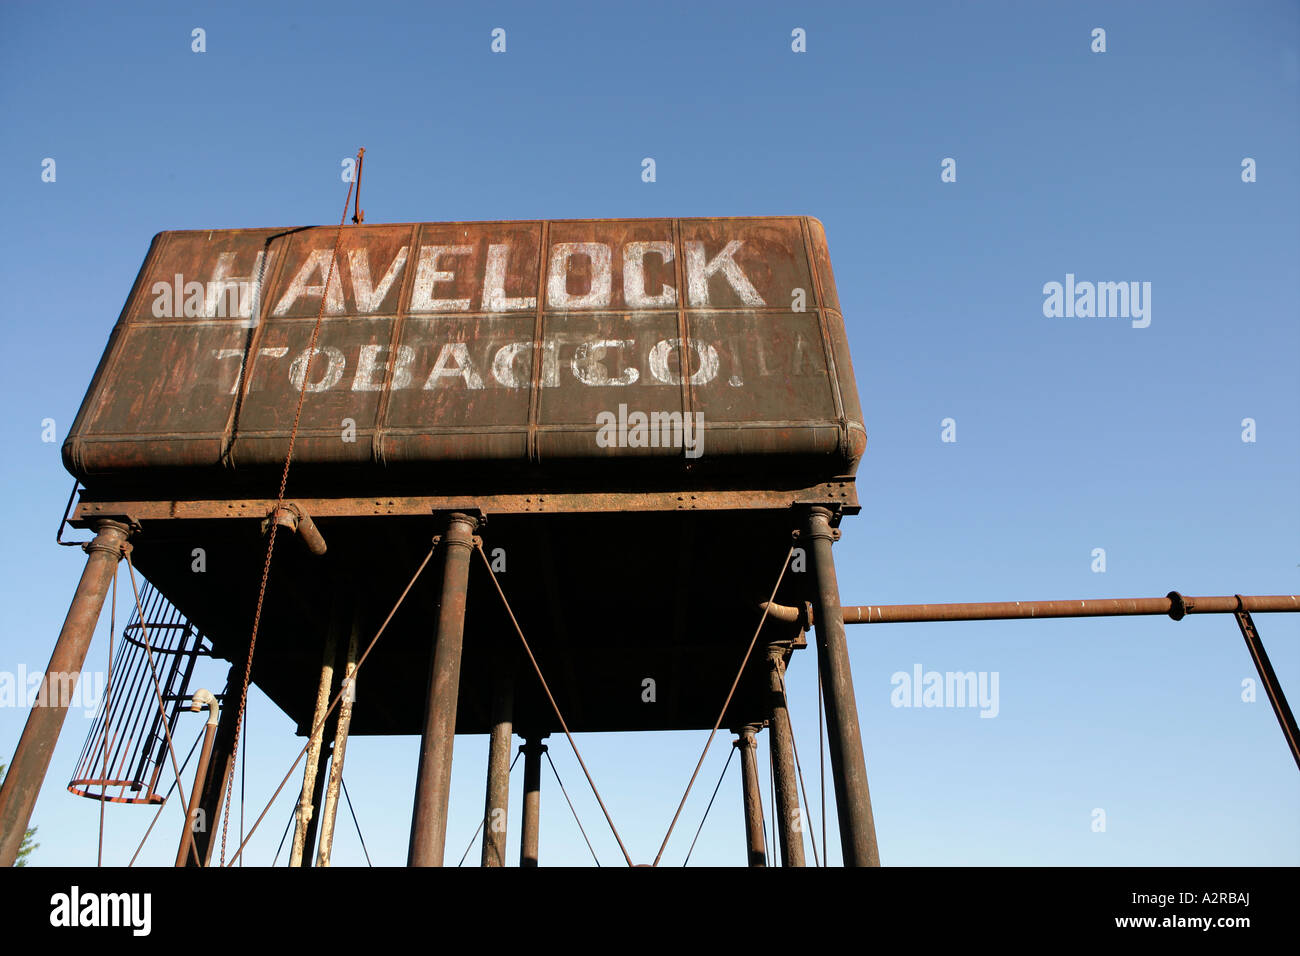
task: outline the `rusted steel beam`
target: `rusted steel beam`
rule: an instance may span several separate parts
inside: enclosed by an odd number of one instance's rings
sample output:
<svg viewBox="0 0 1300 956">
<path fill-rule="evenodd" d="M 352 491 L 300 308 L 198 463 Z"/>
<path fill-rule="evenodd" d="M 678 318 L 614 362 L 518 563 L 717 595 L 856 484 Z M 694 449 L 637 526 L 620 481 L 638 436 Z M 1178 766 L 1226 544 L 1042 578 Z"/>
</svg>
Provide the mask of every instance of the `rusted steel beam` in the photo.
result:
<svg viewBox="0 0 1300 956">
<path fill-rule="evenodd" d="M 778 644 L 771 644 L 768 649 L 767 659 L 771 708 L 769 727 L 776 795 L 776 809 L 782 866 L 805 867 L 802 818 L 799 805 L 797 780 L 793 752 L 793 736 L 782 680 L 786 650 Z"/>
<path fill-rule="evenodd" d="M 444 570 L 436 639 L 431 664 L 408 857 L 409 866 L 441 866 L 443 862 L 465 617 L 468 575 L 474 532 L 479 523 L 477 517 L 464 513 L 455 513 L 450 516 L 441 544 L 444 551 Z"/>
<path fill-rule="evenodd" d="M 781 509 L 815 503 L 839 506 L 843 514 L 856 514 L 860 509 L 853 478 L 845 478 L 794 489 L 647 489 L 643 491 L 601 491 L 537 494 L 476 494 L 472 496 L 380 496 L 294 499 L 297 506 L 318 518 L 387 515 L 426 516 L 432 512 L 467 510 L 491 514 L 558 514 L 569 513 Z M 84 491 L 69 523 L 78 528 L 104 515 L 129 514 L 138 520 L 263 519 L 276 505 L 275 499 L 190 499 L 98 500 Z"/>
<path fill-rule="evenodd" d="M 1300 731 L 1297 727 L 1296 719 L 1290 708 L 1249 612 L 1237 609 L 1234 614 L 1247 646 L 1296 764 L 1300 769 Z"/>
<path fill-rule="evenodd" d="M 206 705 L 209 710 L 204 739 L 189 799 L 185 822 L 178 850 L 175 866 L 183 868 L 190 857 L 190 845 L 194 839 L 202 789 L 207 773 L 219 721 L 220 707 L 214 695 L 205 689 L 199 689 L 192 697 L 190 710 L 196 712 Z"/>
<path fill-rule="evenodd" d="M 344 695 L 341 701 L 332 751 L 328 783 L 325 792 L 320 822 L 320 834 L 316 864 L 320 867 L 330 867 L 333 837 L 344 764 L 353 708 L 356 696 L 354 676 L 358 658 L 361 623 L 360 604 L 354 602 L 351 627 L 343 678 Z"/>
<path fill-rule="evenodd" d="M 755 730 L 754 726 L 745 726 L 736 730 L 737 738 L 733 744 L 741 753 L 741 774 L 747 865 L 751 867 L 766 867 L 765 835 L 761 797 L 757 768 Z"/>
<path fill-rule="evenodd" d="M 80 675 L 101 610 L 130 532 L 128 525 L 116 520 L 102 519 L 95 524 L 96 537 L 84 546 L 88 557 L 42 682 L 0 791 L 0 866 L 13 866 L 22 843 L 70 702 L 68 698 Z"/>
<path fill-rule="evenodd" d="M 831 529 L 832 512 L 826 508 L 814 507 L 808 510 L 805 534 L 816 585 L 814 608 L 819 659 L 824 679 L 827 733 L 838 815 L 843 863 L 847 866 L 879 866 L 880 862 L 841 606 L 831 547 L 839 533 Z"/>
<path fill-rule="evenodd" d="M 1186 614 L 1205 613 L 1233 613 L 1239 609 L 1236 596 L 1188 597 L 1172 592 L 1164 598 L 1111 599 L 915 605 L 860 606 L 843 607 L 842 612 L 846 624 L 920 622 L 1144 615 L 1168 615 L 1177 620 Z M 1242 596 L 1245 610 L 1252 612 L 1300 612 L 1300 596 L 1292 595 Z"/>
<path fill-rule="evenodd" d="M 513 727 L 513 707 L 514 659 L 502 651 L 494 661 L 495 675 L 492 704 L 492 728 L 490 737 L 481 862 L 482 867 L 504 867 L 506 856 L 511 750 Z"/>
<path fill-rule="evenodd" d="M 1193 597 L 1172 592 L 1164 598 L 1105 599 L 904 605 L 847 606 L 840 609 L 845 623 L 850 624 L 1029 619 L 1107 616 L 1167 615 L 1177 620 L 1188 614 L 1213 613 L 1235 613 L 1239 608 L 1252 613 L 1279 612 L 1300 612 L 1300 595 L 1209 596 Z M 773 603 L 768 608 L 769 617 L 788 623 L 802 621 L 806 626 L 812 623 L 801 609 Z"/>
<path fill-rule="evenodd" d="M 541 757 L 548 749 L 541 741 L 541 737 L 529 736 L 522 749 L 525 760 L 520 867 L 534 868 L 539 865 L 540 793 Z"/>
</svg>

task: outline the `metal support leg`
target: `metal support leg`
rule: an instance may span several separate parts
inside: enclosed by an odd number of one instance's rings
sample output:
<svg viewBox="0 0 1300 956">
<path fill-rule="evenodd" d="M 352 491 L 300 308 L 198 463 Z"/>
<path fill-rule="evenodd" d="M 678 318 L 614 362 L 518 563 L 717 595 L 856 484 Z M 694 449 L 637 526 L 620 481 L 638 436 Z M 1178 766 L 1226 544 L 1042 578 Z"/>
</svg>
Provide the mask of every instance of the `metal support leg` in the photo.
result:
<svg viewBox="0 0 1300 956">
<path fill-rule="evenodd" d="M 733 743 L 741 752 L 742 787 L 745 824 L 747 865 L 751 867 L 766 867 L 765 837 L 761 796 L 757 769 L 755 731 L 752 726 L 745 726 L 736 731 L 737 738 Z"/>
<path fill-rule="evenodd" d="M 537 867 L 539 859 L 540 794 L 541 758 L 548 748 L 541 742 L 542 737 L 530 736 L 522 749 L 525 759 L 522 831 L 520 863 L 520 867 Z"/>
<path fill-rule="evenodd" d="M 838 586 L 831 549 L 832 541 L 839 535 L 830 528 L 831 510 L 821 507 L 809 508 L 806 537 L 816 582 L 815 617 L 818 652 L 824 678 L 826 722 L 839 823 L 844 866 L 879 866 L 879 856 L 869 791 Z"/>
<path fill-rule="evenodd" d="M 82 669 L 100 613 L 130 531 L 127 524 L 102 518 L 96 525 L 96 537 L 85 546 L 87 561 L 32 708 L 0 791 L 0 866 L 12 866 L 16 860 L 70 703 L 64 696 L 64 689 L 71 692 Z"/>
<path fill-rule="evenodd" d="M 1300 768 L 1300 735 L 1295 718 L 1285 697 L 1250 614 L 1243 610 L 1237 610 L 1235 617 L 1269 699 L 1298 768 Z"/>
<path fill-rule="evenodd" d="M 805 867 L 803 839 L 803 818 L 799 807 L 797 779 L 793 751 L 793 736 L 783 687 L 784 651 L 779 645 L 770 645 L 768 653 L 769 683 L 771 710 L 769 728 L 776 793 L 776 812 L 778 821 L 782 866 Z"/>
<path fill-rule="evenodd" d="M 492 705 L 492 727 L 490 739 L 481 862 L 484 867 L 505 867 L 507 834 L 513 707 L 514 659 L 506 654 L 500 654 L 495 662 L 496 671 Z"/>
<path fill-rule="evenodd" d="M 320 867 L 330 867 L 333 836 L 341 785 L 341 780 L 355 696 L 355 673 L 358 656 L 361 625 L 359 606 L 354 606 L 351 629 L 343 675 L 343 683 L 346 688 L 341 702 L 332 751 L 328 783 L 325 793 L 320 822 L 320 837 L 316 865 Z"/>
<path fill-rule="evenodd" d="M 432 657 L 408 858 L 410 866 L 441 866 L 443 861 L 464 626 L 468 572 L 477 518 L 456 512 L 451 517 L 442 544 L 445 553 L 444 572 L 436 642 Z"/>
<path fill-rule="evenodd" d="M 314 813 L 320 802 L 321 786 L 320 775 L 325 763 L 322 758 L 326 716 L 330 701 L 337 654 L 336 627 L 332 622 L 326 637 L 317 695 L 312 721 L 309 743 L 289 865 L 291 867 L 302 867 L 305 856 L 310 858 L 312 850 L 311 844 L 315 834 Z"/>
<path fill-rule="evenodd" d="M 311 866 L 313 859 L 320 814 L 314 811 L 321 806 L 325 783 L 327 779 L 332 755 L 332 742 L 324 742 L 320 751 L 314 780 L 304 841 L 303 859 L 299 866 Z"/>
</svg>

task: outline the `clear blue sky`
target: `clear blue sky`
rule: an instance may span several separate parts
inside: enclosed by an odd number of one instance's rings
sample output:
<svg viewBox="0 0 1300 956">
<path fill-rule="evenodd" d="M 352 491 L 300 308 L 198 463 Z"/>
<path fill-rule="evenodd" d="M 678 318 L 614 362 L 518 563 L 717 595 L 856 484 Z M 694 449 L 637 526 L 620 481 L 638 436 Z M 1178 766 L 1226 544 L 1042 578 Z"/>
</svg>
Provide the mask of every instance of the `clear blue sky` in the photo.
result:
<svg viewBox="0 0 1300 956">
<path fill-rule="evenodd" d="M 1300 592 L 1300 135 L 1300 13 L 1295 3 L 669 4 L 359 4 L 11 4 L 0 10 L 0 157 L 7 225 L 0 242 L 4 299 L 0 482 L 7 502 L 0 671 L 44 668 L 84 557 L 51 541 L 71 484 L 58 450 L 153 235 L 164 229 L 337 223 L 344 196 L 339 161 L 367 147 L 363 201 L 368 221 L 811 214 L 825 222 L 871 441 L 858 474 L 863 514 L 846 522 L 836 554 L 844 604 Z M 1253 668 L 1231 616 L 1201 616 L 1174 623 L 1164 618 L 857 627 L 848 633 L 882 860 L 887 864 L 1300 864 L 1300 780 L 1266 699 L 1240 700 Z M 636 860 L 652 859 L 706 734 L 581 737 L 586 759 Z M 391 865 L 405 862 L 417 739 L 353 739 L 346 774 L 373 859 Z M 64 791 L 89 723 L 72 714 L 36 808 L 41 864 L 93 864 L 98 806 Z M 998 672 L 1000 712 L 891 707 L 892 673 L 924 670 Z M 1151 322 L 1045 317 L 1043 285 L 1080 280 L 1151 282 Z M 246 813 L 259 812 L 300 745 L 288 721 L 256 691 L 251 700 Z M 447 863 L 455 864 L 481 814 L 486 737 L 463 737 L 457 740 Z M 739 781 L 734 764 L 691 862 L 734 866 L 743 860 Z M 542 863 L 589 863 L 589 854 L 548 775 L 543 794 Z M 1256 616 L 1283 686 L 1300 705 L 1300 615 Z M 552 753 L 605 865 L 620 859 L 567 746 L 552 738 Z M 816 764 L 815 686 L 810 657 L 790 670 L 793 721 L 806 771 Z M 716 742 L 665 860 L 680 863 L 729 747 Z M 123 864 L 148 824 L 148 809 L 110 806 L 106 861 Z M 294 798 L 283 795 L 250 846 L 250 864 L 269 864 Z M 170 804 L 143 859 L 170 863 L 183 812 Z M 27 711 L 0 707 L 0 761 L 13 752 Z M 336 864 L 364 862 L 354 831 L 340 822 Z M 86 667 L 105 666 L 105 620 Z M 494 27 L 507 30 L 507 52 L 489 51 Z M 793 28 L 807 30 L 807 53 L 791 52 Z M 197 715 L 181 723 L 184 747 L 201 728 Z M 206 53 L 191 53 L 192 28 L 206 30 Z M 642 158 L 656 159 L 657 182 L 641 181 Z M 58 442 L 41 442 L 42 419 L 55 419 Z M 957 160 L 957 182 L 940 181 L 944 158 Z M 955 419 L 957 442 L 941 442 L 942 419 Z M 1095 27 L 1106 29 L 1106 53 L 1090 51 Z M 1256 420 L 1257 441 L 1242 442 L 1242 419 Z M 1244 157 L 1256 160 L 1257 182 L 1242 182 Z M 57 161 L 55 183 L 40 179 L 45 157 Z M 1106 832 L 1092 832 L 1093 808 L 1106 810 Z M 1093 548 L 1105 548 L 1106 572 L 1093 572 Z"/>
</svg>

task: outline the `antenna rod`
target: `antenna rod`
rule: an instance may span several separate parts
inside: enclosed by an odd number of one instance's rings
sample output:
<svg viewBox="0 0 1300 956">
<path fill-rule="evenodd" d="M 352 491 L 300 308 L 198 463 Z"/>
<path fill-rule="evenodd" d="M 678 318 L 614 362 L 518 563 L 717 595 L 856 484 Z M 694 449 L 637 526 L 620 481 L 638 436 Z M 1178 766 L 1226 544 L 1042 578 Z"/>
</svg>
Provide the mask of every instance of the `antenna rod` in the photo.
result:
<svg viewBox="0 0 1300 956">
<path fill-rule="evenodd" d="M 356 186 L 354 213 L 352 221 L 355 225 L 364 222 L 364 210 L 361 210 L 359 205 L 361 184 L 362 167 L 365 150 L 364 148 L 359 148 L 357 157 Z"/>
</svg>

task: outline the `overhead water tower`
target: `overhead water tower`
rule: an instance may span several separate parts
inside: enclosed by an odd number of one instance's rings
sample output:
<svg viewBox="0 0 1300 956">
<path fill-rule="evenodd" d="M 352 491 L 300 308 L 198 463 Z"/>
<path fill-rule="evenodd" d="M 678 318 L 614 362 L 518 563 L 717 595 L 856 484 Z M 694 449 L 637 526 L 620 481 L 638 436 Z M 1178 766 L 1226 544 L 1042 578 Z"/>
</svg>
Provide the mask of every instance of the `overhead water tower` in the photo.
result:
<svg viewBox="0 0 1300 956">
<path fill-rule="evenodd" d="M 232 669 L 212 752 L 195 804 L 215 822 L 229 781 L 249 677 L 308 738 L 300 826 L 307 853 L 330 750 L 340 765 L 348 734 L 421 734 L 409 863 L 442 864 L 455 734 L 492 735 L 484 821 L 504 818 L 512 734 L 528 740 L 525 779 L 534 778 L 542 738 L 577 731 L 734 730 L 750 803 L 755 729 L 771 732 L 781 843 L 787 863 L 803 862 L 783 673 L 814 620 L 843 858 L 849 866 L 879 863 L 832 551 L 841 518 L 859 511 L 853 475 L 867 441 L 823 227 L 810 217 L 438 223 L 165 232 L 155 238 L 62 451 L 83 491 L 68 521 L 95 534 L 50 670 L 79 671 L 117 562 L 129 546 L 131 562 Z M 49 762 L 64 710 L 50 697 L 33 709 L 0 800 L 0 863 L 10 863 Z M 488 826 L 483 862 L 502 863 L 504 835 Z M 192 859 L 211 859 L 217 825 L 196 834 Z M 383 688 L 351 707 L 354 687 Z M 536 825 L 525 796 L 524 844 Z M 778 621 L 767 607 L 804 609 Z M 763 849 L 751 825 L 746 850 Z"/>
</svg>

